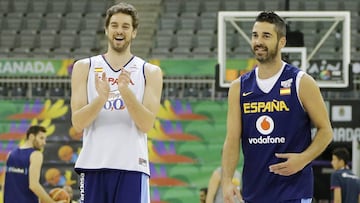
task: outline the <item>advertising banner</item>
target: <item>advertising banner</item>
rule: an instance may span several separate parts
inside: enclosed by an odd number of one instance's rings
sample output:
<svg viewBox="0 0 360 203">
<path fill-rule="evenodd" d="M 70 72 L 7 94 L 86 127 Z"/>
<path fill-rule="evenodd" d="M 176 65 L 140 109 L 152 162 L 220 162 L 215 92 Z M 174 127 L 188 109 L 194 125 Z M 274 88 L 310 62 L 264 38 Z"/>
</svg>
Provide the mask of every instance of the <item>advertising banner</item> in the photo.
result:
<svg viewBox="0 0 360 203">
<path fill-rule="evenodd" d="M 0 76 L 5 77 L 3 76 L 9 77 L 16 76 L 14 77 L 25 76 L 68 76 L 71 70 L 74 60 L 72 59 L 47 59 L 43 60 L 39 59 L 0 59 Z"/>
</svg>

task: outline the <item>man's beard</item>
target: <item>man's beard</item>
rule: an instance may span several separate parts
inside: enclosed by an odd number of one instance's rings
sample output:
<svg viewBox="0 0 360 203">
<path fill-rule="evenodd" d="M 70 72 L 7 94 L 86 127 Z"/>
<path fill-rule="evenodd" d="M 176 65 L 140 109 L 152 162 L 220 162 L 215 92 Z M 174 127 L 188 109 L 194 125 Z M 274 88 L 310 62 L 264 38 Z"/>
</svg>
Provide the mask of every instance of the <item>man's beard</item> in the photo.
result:
<svg viewBox="0 0 360 203">
<path fill-rule="evenodd" d="M 115 42 L 114 41 L 109 39 L 111 48 L 115 51 L 119 53 L 121 53 L 125 51 L 129 46 L 131 42 L 132 41 L 125 41 L 125 43 L 124 44 L 119 46 L 115 45 Z"/>
<path fill-rule="evenodd" d="M 277 56 L 278 45 L 277 43 L 275 49 L 271 50 L 267 47 L 263 46 L 257 46 L 253 47 L 252 51 L 255 56 L 256 59 L 261 63 L 267 63 L 273 61 L 276 56 Z M 255 49 L 257 48 L 255 47 L 260 47 L 264 49 L 267 53 L 266 55 L 262 55 L 262 56 L 257 55 Z"/>
<path fill-rule="evenodd" d="M 41 147 L 40 145 L 35 139 L 33 142 L 33 148 L 36 150 L 41 150 L 42 149 L 42 145 Z"/>
</svg>

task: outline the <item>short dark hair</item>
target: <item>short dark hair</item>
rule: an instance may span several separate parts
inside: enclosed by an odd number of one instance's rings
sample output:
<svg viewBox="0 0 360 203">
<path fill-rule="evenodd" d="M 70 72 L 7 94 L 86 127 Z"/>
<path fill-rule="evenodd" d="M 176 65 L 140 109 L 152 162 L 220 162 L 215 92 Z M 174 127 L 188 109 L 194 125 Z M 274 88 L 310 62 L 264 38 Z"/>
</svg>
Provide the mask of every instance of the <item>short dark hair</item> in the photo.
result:
<svg viewBox="0 0 360 203">
<path fill-rule="evenodd" d="M 46 128 L 42 126 L 38 125 L 32 125 L 34 126 L 30 126 L 27 131 L 26 136 L 27 140 L 29 138 L 30 134 L 32 134 L 36 136 L 39 132 L 47 133 L 46 132 Z"/>
<path fill-rule="evenodd" d="M 348 150 L 346 149 L 348 148 L 342 147 L 341 148 L 337 148 L 333 150 L 332 155 L 335 155 L 339 160 L 343 160 L 346 166 L 350 160 L 350 154 Z"/>
<path fill-rule="evenodd" d="M 105 21 L 105 25 L 106 29 L 109 25 L 110 21 L 110 19 L 114 14 L 121 13 L 129 15 L 132 17 L 132 25 L 134 29 L 137 29 L 139 24 L 139 20 L 138 13 L 136 9 L 133 5 L 123 2 L 116 4 L 109 8 L 106 13 Z"/>
<path fill-rule="evenodd" d="M 286 37 L 286 24 L 284 20 L 274 12 L 272 11 L 262 11 L 256 18 L 256 22 L 265 22 L 276 25 L 275 26 L 275 27 L 277 34 L 279 40 L 282 37 Z"/>
<path fill-rule="evenodd" d="M 208 188 L 206 187 L 202 187 L 204 188 L 200 188 L 200 191 L 205 193 L 206 196 L 207 194 Z"/>
</svg>

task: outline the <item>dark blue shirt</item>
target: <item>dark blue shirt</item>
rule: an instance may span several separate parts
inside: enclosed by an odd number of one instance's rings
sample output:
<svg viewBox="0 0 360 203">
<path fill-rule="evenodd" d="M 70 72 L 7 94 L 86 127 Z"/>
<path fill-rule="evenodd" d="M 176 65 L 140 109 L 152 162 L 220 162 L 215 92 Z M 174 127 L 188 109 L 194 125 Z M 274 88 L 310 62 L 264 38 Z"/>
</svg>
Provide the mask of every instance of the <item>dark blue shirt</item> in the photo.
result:
<svg viewBox="0 0 360 203">
<path fill-rule="evenodd" d="M 336 188 L 341 188 L 341 196 L 342 202 L 347 203 L 358 203 L 358 199 L 360 192 L 360 182 L 359 177 L 356 176 L 351 170 L 347 169 L 342 169 L 334 172 L 331 176 L 331 188 L 332 190 Z"/>
<path fill-rule="evenodd" d="M 286 64 L 281 74 L 270 91 L 266 93 L 261 90 L 257 84 L 255 69 L 241 77 L 241 85 L 240 100 L 242 120 L 242 147 L 244 155 L 243 182 L 243 197 L 246 202 L 267 203 L 271 202 L 273 203 L 290 200 L 308 198 L 312 198 L 313 194 L 313 173 L 310 165 L 305 166 L 304 169 L 293 175 L 289 176 L 283 176 L 275 174 L 269 171 L 269 166 L 286 160 L 276 158 L 275 153 L 299 153 L 304 151 L 311 143 L 311 128 L 309 116 L 304 110 L 298 98 L 296 87 L 297 74 L 299 73 L 299 69 L 288 64 Z"/>
<path fill-rule="evenodd" d="M 31 148 L 23 149 L 18 148 L 11 152 L 8 158 L 6 165 L 6 171 L 4 189 L 4 203 L 39 203 L 38 197 L 29 189 L 29 176 L 30 156 L 35 149 Z"/>
</svg>

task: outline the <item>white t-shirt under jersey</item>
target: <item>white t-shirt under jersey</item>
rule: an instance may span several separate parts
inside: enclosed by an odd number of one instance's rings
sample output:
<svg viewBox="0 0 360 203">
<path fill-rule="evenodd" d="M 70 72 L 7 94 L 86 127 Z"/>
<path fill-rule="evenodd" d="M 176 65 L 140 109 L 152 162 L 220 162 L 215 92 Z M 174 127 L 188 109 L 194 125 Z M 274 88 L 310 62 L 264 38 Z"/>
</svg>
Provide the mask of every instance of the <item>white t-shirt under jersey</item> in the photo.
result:
<svg viewBox="0 0 360 203">
<path fill-rule="evenodd" d="M 258 75 L 258 68 L 257 66 L 255 70 L 256 74 L 256 80 L 259 87 L 264 93 L 269 93 L 272 88 L 279 78 L 286 64 L 283 60 L 281 69 L 273 76 L 269 78 L 265 79 L 260 79 Z M 303 76 L 306 73 L 302 71 L 300 71 L 297 76 L 296 83 L 296 93 L 299 98 L 299 91 L 300 81 Z M 300 97 L 299 99 L 301 106 L 302 104 Z"/>
<path fill-rule="evenodd" d="M 83 146 L 75 165 L 75 169 L 117 169 L 143 172 L 150 175 L 149 166 L 147 142 L 147 135 L 139 130 L 130 116 L 118 89 L 117 79 L 122 70 L 116 71 L 110 66 L 102 55 L 98 55 L 90 58 L 90 68 L 88 76 L 87 91 L 89 103 L 98 96 L 97 92 L 95 88 L 95 76 L 97 73 L 100 78 L 103 72 L 105 72 L 109 82 L 110 88 L 110 94 L 108 100 L 94 121 L 84 130 L 83 137 Z M 127 71 L 131 72 L 131 79 L 135 85 L 129 84 L 129 87 L 136 97 L 138 101 L 142 102 L 145 88 L 145 80 L 144 69 L 145 61 L 138 57 L 134 56 L 124 67 Z"/>
</svg>

